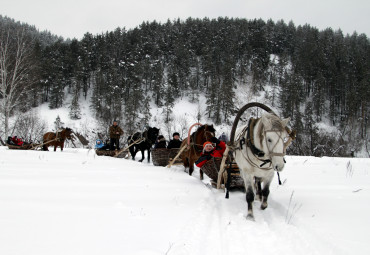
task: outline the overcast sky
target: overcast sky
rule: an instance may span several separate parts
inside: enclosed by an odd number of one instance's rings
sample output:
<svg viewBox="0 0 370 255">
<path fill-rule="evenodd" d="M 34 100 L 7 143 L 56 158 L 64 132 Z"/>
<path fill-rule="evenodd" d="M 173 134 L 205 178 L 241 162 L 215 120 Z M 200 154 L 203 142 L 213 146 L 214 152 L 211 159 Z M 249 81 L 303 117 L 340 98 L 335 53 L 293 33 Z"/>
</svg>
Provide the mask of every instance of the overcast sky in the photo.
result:
<svg viewBox="0 0 370 255">
<path fill-rule="evenodd" d="M 34 25 L 41 30 L 47 30 L 59 36 L 81 39 L 87 31 L 94 35 L 104 32 L 113 30 L 118 27 L 129 29 L 138 26 L 144 21 L 151 21 L 155 20 L 164 23 L 168 19 L 173 20 L 177 18 L 184 20 L 189 17 L 198 18 L 207 18 L 227 17 L 252 19 L 261 18 L 266 21 L 270 18 L 275 21 L 282 19 L 287 23 L 292 20 L 296 26 L 300 25 L 309 24 L 321 30 L 330 27 L 336 30 L 340 28 L 343 32 L 351 34 L 355 31 L 366 34 L 370 38 L 370 0 L 184 0 L 105 0 L 99 1 L 91 0 L 0 0 L 0 15 L 9 17 L 19 21 Z"/>
</svg>

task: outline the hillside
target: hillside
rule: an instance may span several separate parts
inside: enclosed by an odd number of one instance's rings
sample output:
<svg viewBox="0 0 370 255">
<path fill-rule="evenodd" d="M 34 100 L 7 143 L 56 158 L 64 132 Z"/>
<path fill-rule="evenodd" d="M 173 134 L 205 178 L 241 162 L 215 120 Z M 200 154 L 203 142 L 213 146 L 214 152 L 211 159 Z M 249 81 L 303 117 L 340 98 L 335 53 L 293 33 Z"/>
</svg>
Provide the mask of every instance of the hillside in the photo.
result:
<svg viewBox="0 0 370 255">
<path fill-rule="evenodd" d="M 369 136 L 370 128 L 367 121 L 370 117 L 368 100 L 370 96 L 369 75 L 370 43 L 365 34 L 344 35 L 340 30 L 334 31 L 329 28 L 321 31 L 309 25 L 295 26 L 293 22 L 238 19 L 224 17 L 216 19 L 193 19 L 169 21 L 164 24 L 154 22 L 144 22 L 136 28 L 129 30 L 119 28 L 99 35 L 86 34 L 82 40 L 65 41 L 61 39 L 45 44 L 31 33 L 24 37 L 17 36 L 17 30 L 5 22 L 0 25 L 13 32 L 9 46 L 22 45 L 28 54 L 21 67 L 20 77 L 15 85 L 9 81 L 3 83 L 15 86 L 11 89 L 3 87 L 0 101 L 3 129 L 0 130 L 2 138 L 19 131 L 19 123 L 9 123 L 9 118 L 44 104 L 51 109 L 69 108 L 69 117 L 77 120 L 81 118 L 81 104 L 87 104 L 101 129 L 107 126 L 115 119 L 119 119 L 129 133 L 157 123 L 165 124 L 166 133 L 171 133 L 172 125 L 179 122 L 178 113 L 173 111 L 175 103 L 188 101 L 197 105 L 203 97 L 197 114 L 217 125 L 232 125 L 232 120 L 240 106 L 248 102 L 260 100 L 277 110 L 283 116 L 292 117 L 291 127 L 297 131 L 297 139 L 289 151 L 296 155 L 333 156 L 348 156 L 365 152 L 369 155 Z M 17 77 L 12 68 L 4 68 L 3 73 L 10 77 Z M 2 33 L 0 39 L 6 42 L 6 33 Z M 160 112 L 151 113 L 157 108 L 161 108 Z M 20 44 L 16 42 L 21 39 L 25 41 Z M 9 90 L 13 92 L 4 97 Z"/>
</svg>

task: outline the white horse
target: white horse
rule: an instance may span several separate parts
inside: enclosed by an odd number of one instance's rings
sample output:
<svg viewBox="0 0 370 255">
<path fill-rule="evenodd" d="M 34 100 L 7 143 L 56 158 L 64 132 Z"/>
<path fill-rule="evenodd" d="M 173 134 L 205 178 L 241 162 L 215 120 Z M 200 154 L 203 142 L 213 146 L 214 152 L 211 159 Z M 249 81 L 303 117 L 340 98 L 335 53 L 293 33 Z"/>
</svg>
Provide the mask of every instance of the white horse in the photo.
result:
<svg viewBox="0 0 370 255">
<path fill-rule="evenodd" d="M 284 157 L 288 146 L 291 142 L 291 138 L 286 127 L 291 118 L 282 120 L 274 114 L 266 113 L 261 118 L 255 119 L 251 118 L 248 125 L 236 131 L 235 139 L 237 146 L 234 150 L 234 154 L 235 160 L 239 167 L 242 178 L 243 178 L 246 192 L 246 198 L 248 205 L 248 213 L 247 218 L 254 219 L 252 203 L 256 194 L 261 201 L 261 209 L 266 209 L 268 205 L 267 200 L 269 193 L 269 187 L 274 175 L 274 171 L 279 172 L 283 170 L 285 163 Z M 264 187 L 261 190 L 261 181 Z"/>
</svg>

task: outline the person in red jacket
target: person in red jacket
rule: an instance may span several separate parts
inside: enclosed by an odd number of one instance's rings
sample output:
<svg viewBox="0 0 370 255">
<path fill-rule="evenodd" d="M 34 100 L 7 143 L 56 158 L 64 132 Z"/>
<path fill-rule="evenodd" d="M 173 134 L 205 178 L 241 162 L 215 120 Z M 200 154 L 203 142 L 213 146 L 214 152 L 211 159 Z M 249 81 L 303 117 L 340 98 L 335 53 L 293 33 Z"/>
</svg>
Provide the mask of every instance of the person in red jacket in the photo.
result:
<svg viewBox="0 0 370 255">
<path fill-rule="evenodd" d="M 223 154 L 226 148 L 226 144 L 215 137 L 211 137 L 211 142 L 208 141 L 203 144 L 203 150 L 201 154 L 201 155 L 196 162 L 195 161 L 196 166 L 201 167 L 209 160 L 213 157 L 223 157 Z M 212 144 L 213 142 L 215 145 L 215 146 Z"/>
</svg>

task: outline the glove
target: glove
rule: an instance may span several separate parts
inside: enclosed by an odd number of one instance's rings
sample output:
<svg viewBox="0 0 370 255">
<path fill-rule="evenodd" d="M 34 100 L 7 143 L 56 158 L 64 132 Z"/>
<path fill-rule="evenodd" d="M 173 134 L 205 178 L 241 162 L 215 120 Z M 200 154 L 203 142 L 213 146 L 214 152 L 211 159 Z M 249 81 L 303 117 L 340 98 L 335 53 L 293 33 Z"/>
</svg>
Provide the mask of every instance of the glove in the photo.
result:
<svg viewBox="0 0 370 255">
<path fill-rule="evenodd" d="M 209 140 L 213 143 L 218 144 L 220 141 L 215 137 L 213 137 Z"/>
</svg>

